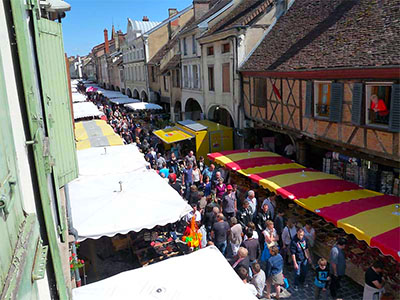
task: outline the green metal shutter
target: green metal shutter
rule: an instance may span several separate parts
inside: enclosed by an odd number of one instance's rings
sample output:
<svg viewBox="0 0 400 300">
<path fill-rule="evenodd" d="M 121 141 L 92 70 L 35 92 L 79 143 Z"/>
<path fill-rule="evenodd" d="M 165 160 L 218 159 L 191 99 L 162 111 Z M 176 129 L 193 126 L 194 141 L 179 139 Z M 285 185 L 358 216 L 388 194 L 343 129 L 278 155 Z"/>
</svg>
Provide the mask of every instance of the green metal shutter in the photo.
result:
<svg viewBox="0 0 400 300">
<path fill-rule="evenodd" d="M 329 121 L 334 122 L 341 122 L 342 118 L 342 105 L 344 94 L 344 87 L 343 83 L 332 83 L 331 86 L 330 110 L 329 113 Z"/>
<path fill-rule="evenodd" d="M 18 56 L 23 85 L 23 89 L 29 125 L 29 132 L 32 138 L 32 146 L 34 157 L 38 186 L 46 229 L 56 281 L 59 299 L 68 299 L 69 295 L 63 272 L 57 235 L 55 228 L 57 221 L 52 211 L 52 204 L 58 196 L 58 187 L 52 185 L 53 175 L 48 173 L 49 169 L 48 136 L 47 129 L 43 117 L 44 113 L 43 108 L 45 100 L 41 98 L 40 91 L 43 87 L 38 86 L 39 78 L 36 62 L 39 58 L 36 58 L 34 41 L 35 37 L 35 24 L 31 24 L 37 20 L 40 16 L 39 8 L 36 0 L 31 0 L 27 6 L 23 1 L 17 0 L 11 0 L 11 5 L 14 24 Z M 59 121 L 53 118 L 54 123 Z"/>
<path fill-rule="evenodd" d="M 394 84 L 393 86 L 392 84 L 390 112 L 389 123 L 389 130 L 393 132 L 399 132 L 400 130 L 400 85 L 398 84 Z"/>
<path fill-rule="evenodd" d="M 3 67 L 0 52 L 0 154 L 0 235 L 1 239 L 0 246 L 0 299 L 17 299 L 25 297 L 28 293 L 30 299 L 38 299 L 37 291 L 34 287 L 34 280 L 43 278 L 41 275 L 35 272 L 38 260 L 35 261 L 37 249 L 42 250 L 39 235 L 39 225 L 35 214 L 24 214 L 16 162 L 17 160 L 8 104 L 4 79 L 5 72 Z M 43 275 L 44 269 L 41 270 Z"/>
<path fill-rule="evenodd" d="M 50 149 L 52 160 L 49 164 L 53 165 L 53 170 L 58 187 L 62 187 L 67 183 L 78 177 L 78 171 L 73 129 L 71 109 L 68 88 L 67 75 L 62 35 L 62 24 L 42 18 L 35 22 L 36 36 L 36 45 L 39 62 L 39 68 L 42 86 L 42 96 L 44 100 L 44 106 L 50 141 L 51 139 Z"/>
<path fill-rule="evenodd" d="M 363 93 L 363 84 L 361 83 L 355 83 L 353 86 L 352 107 L 352 123 L 356 125 L 361 125 L 362 123 Z"/>
<path fill-rule="evenodd" d="M 312 110 L 313 104 L 313 82 L 311 81 L 307 81 L 306 88 L 306 101 L 305 112 L 304 116 L 308 118 L 311 118 L 313 109 Z"/>
</svg>

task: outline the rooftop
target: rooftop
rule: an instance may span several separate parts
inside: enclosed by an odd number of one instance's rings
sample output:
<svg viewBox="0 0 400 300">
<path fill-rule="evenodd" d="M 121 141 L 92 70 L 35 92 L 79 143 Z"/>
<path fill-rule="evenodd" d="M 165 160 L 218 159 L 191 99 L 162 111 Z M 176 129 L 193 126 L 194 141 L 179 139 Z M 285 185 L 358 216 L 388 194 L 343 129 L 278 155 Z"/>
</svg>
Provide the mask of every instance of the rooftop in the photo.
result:
<svg viewBox="0 0 400 300">
<path fill-rule="evenodd" d="M 355 67 L 368 67 L 400 65 L 400 54 L 398 40 L 400 32 L 400 0 L 394 0 L 389 1 L 379 0 L 296 0 L 290 8 L 277 22 L 242 67 L 241 71 L 287 71 Z"/>
</svg>

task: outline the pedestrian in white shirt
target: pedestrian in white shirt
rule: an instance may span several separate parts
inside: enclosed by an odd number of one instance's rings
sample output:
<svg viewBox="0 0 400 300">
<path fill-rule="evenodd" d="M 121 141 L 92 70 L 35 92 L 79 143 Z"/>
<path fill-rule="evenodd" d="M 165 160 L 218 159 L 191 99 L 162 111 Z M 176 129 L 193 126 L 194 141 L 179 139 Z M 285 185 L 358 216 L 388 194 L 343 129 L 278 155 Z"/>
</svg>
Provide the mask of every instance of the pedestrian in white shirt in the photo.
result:
<svg viewBox="0 0 400 300">
<path fill-rule="evenodd" d="M 289 264 L 289 262 L 288 258 L 290 258 L 290 246 L 292 239 L 296 236 L 297 232 L 297 230 L 294 224 L 295 224 L 295 220 L 293 218 L 289 218 L 287 222 L 287 224 L 283 230 L 282 234 L 282 238 L 283 246 L 282 245 L 283 251 L 283 257 L 285 261 Z"/>
<path fill-rule="evenodd" d="M 249 203 L 250 207 L 252 208 L 253 214 L 254 215 L 256 215 L 257 207 L 257 199 L 255 197 L 255 192 L 252 190 L 251 189 L 248 193 L 248 197 L 246 199 Z"/>
</svg>

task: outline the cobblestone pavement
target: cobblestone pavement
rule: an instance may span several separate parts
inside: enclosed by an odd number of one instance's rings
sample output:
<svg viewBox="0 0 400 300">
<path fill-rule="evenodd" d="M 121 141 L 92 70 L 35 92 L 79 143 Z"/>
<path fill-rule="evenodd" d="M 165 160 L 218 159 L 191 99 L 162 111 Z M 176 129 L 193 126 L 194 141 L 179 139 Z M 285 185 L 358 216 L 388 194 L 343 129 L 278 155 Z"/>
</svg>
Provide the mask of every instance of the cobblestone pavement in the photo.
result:
<svg viewBox="0 0 400 300">
<path fill-rule="evenodd" d="M 287 291 L 284 291 L 280 298 L 288 300 L 314 300 L 314 287 L 313 282 L 315 273 L 311 268 L 307 275 L 306 282 L 309 286 L 307 288 L 303 287 L 299 287 L 298 291 L 294 291 L 293 276 L 293 268 L 285 266 L 284 273 L 285 277 L 288 279 L 290 287 Z M 361 300 L 363 293 L 363 287 L 353 281 L 350 278 L 346 277 L 341 281 L 341 288 L 338 294 L 338 298 L 345 300 Z M 328 299 L 332 299 L 329 294 Z M 321 295 L 319 299 L 322 299 Z M 264 300 L 267 298 L 263 298 Z"/>
</svg>

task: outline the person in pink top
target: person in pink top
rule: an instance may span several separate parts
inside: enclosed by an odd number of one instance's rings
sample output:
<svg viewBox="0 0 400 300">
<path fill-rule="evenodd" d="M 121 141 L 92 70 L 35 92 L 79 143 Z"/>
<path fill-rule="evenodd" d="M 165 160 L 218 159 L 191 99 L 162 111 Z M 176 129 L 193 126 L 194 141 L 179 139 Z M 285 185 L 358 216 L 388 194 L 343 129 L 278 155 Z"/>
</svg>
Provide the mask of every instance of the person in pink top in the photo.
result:
<svg viewBox="0 0 400 300">
<path fill-rule="evenodd" d="M 221 176 L 221 178 L 219 178 L 218 183 L 215 188 L 216 192 L 216 196 L 219 200 L 220 202 L 223 197 L 223 196 L 226 192 L 226 185 L 224 184 L 224 180 Z"/>
</svg>

